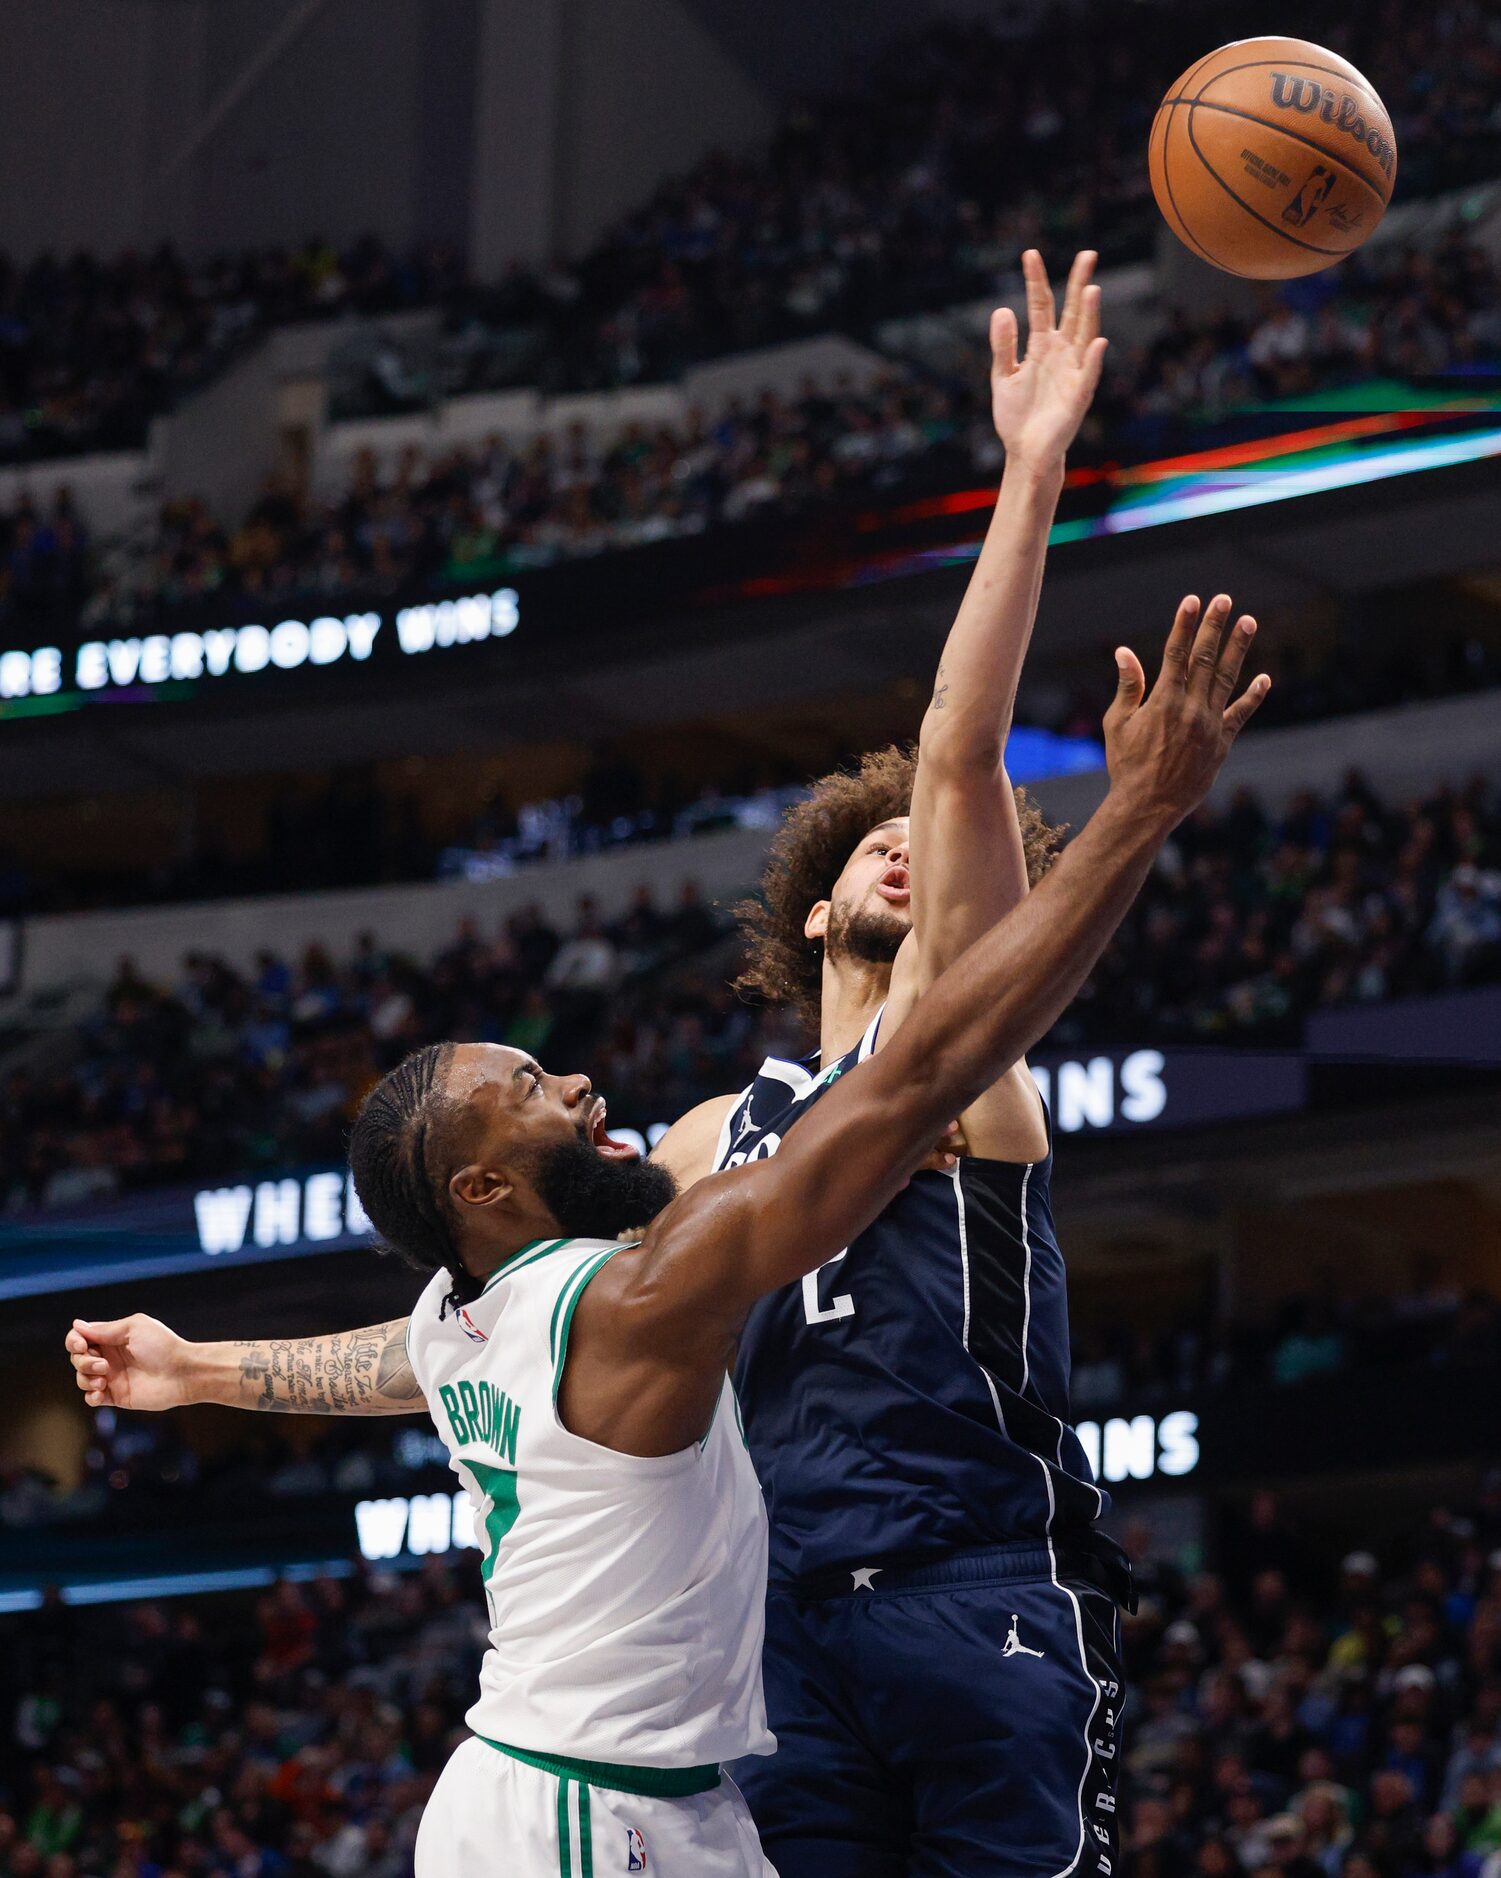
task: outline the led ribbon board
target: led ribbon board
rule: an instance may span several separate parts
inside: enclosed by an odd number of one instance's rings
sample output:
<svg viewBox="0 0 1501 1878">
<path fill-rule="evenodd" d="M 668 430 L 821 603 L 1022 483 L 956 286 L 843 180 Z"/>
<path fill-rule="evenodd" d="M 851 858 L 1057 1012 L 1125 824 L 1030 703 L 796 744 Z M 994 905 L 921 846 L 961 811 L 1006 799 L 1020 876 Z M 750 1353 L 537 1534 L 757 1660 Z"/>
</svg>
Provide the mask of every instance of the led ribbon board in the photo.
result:
<svg viewBox="0 0 1501 1878">
<path fill-rule="evenodd" d="M 514 587 L 421 603 L 395 609 L 283 620 L 269 628 L 259 623 L 88 640 L 67 653 L 57 646 L 0 652 L 0 716 L 41 715 L 76 709 L 92 700 L 135 701 L 196 695 L 200 684 L 268 672 L 292 673 L 308 667 L 364 666 L 380 646 L 406 658 L 511 635 L 519 625 L 519 599 Z"/>
</svg>

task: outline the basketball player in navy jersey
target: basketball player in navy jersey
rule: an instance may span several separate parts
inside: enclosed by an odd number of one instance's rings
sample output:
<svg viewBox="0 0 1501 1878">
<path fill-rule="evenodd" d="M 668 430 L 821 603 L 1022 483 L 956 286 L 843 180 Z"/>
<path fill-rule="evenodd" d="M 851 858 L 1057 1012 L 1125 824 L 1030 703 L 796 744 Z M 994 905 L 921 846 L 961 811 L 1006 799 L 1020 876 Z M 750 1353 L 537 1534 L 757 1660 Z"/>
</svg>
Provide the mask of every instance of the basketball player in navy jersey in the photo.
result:
<svg viewBox="0 0 1501 1878">
<path fill-rule="evenodd" d="M 1121 1702 L 1116 1603 L 1129 1592 L 1122 1560 L 1092 1529 L 1105 1504 L 1069 1425 L 1067 1297 L 1049 1208 L 1050 1142 L 1047 1114 L 1021 1063 L 961 1117 L 966 1152 L 952 1169 L 924 1171 L 835 1261 L 756 1305 L 741 1337 L 735 1375 L 772 1526 L 766 1669 L 768 1712 L 780 1751 L 743 1775 L 768 1854 L 785 1878 L 960 1878 L 960 1874 L 1112 1872 L 1116 1727 Z M 767 1155 L 849 1068 L 890 1041 L 923 989 L 1022 898 L 1048 860 L 1050 833 L 1012 791 L 1003 766 L 1010 711 L 1033 620 L 1065 453 L 1091 400 L 1104 355 L 1091 253 L 1077 257 L 1059 318 L 1039 255 L 1024 256 L 1030 336 L 1019 359 L 1015 318 L 1002 309 L 991 319 L 993 413 L 1008 457 L 995 515 L 940 666 L 916 758 L 889 751 L 819 785 L 780 832 L 750 929 L 748 984 L 798 1004 L 817 1026 L 821 1049 L 810 1063 L 768 1062 L 747 1091 L 706 1104 L 674 1126 L 657 1151 L 681 1182 Z M 1183 677 L 1200 609 L 1192 597 L 1180 607 L 1166 669 Z M 1122 650 L 1116 712 L 1131 712 L 1146 691 L 1139 662 Z M 388 1388 L 349 1406 L 352 1412 L 396 1412 L 401 1397 Z M 1203 618 L 1217 644 L 1230 608 L 1221 595 Z"/>
<path fill-rule="evenodd" d="M 1117 1605 L 1130 1594 L 1122 1556 L 1093 1529 L 1105 1503 L 1070 1425 L 1066 1277 L 1051 1218 L 1049 1118 L 1023 1062 L 961 1117 L 965 1152 L 951 1169 L 925 1171 L 834 1262 L 757 1304 L 741 1337 L 735 1377 L 772 1527 L 765 1689 L 778 1755 L 737 1771 L 781 1878 L 905 1878 L 910 1875 L 1110 1873 L 1116 1862 L 1114 1777 L 1121 1698 Z M 809 1062 L 768 1061 L 748 1089 L 685 1116 L 658 1150 L 682 1180 L 769 1155 L 843 1074 L 889 1041 L 933 978 L 1023 898 L 1048 863 L 1053 834 L 1011 788 L 1003 763 L 1011 707 L 1031 631 L 1066 451 L 1091 400 L 1104 354 L 1091 253 L 1077 257 L 1059 318 L 1039 254 L 1024 257 L 1030 336 L 1019 360 L 1015 319 L 1002 309 L 991 320 L 993 414 L 1007 457 L 994 519 L 941 660 L 916 755 L 894 749 L 867 758 L 856 774 L 826 778 L 782 826 L 749 925 L 748 987 L 798 1007 L 820 1040 Z M 1141 667 L 1126 653 L 1119 672 L 1122 703 L 1142 695 Z M 1221 596 L 1205 620 L 1223 626 L 1230 604 Z M 1199 607 L 1182 608 L 1177 646 Z"/>
</svg>

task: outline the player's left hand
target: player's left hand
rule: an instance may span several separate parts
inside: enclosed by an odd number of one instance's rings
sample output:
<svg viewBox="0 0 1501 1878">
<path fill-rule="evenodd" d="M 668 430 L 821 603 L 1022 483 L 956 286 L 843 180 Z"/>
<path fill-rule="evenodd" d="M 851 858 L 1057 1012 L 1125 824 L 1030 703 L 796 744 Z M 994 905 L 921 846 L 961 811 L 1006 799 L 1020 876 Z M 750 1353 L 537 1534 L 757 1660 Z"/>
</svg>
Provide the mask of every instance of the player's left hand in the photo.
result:
<svg viewBox="0 0 1501 1878">
<path fill-rule="evenodd" d="M 970 1152 L 961 1122 L 956 1121 L 950 1124 L 941 1140 L 920 1165 L 919 1171 L 926 1170 L 945 1172 L 951 1171 L 960 1156 Z"/>
<path fill-rule="evenodd" d="M 1076 255 L 1068 280 L 1061 317 L 1055 317 L 1054 297 L 1040 252 L 1030 248 L 1023 256 L 1029 328 L 1025 354 L 1019 358 L 1017 316 L 1006 306 L 993 311 L 990 323 L 992 408 L 995 425 L 1009 463 L 1019 463 L 1035 472 L 1050 473 L 1059 470 L 1098 386 L 1108 341 L 1099 335 L 1101 290 L 1091 282 L 1098 255 L 1090 249 Z"/>
</svg>

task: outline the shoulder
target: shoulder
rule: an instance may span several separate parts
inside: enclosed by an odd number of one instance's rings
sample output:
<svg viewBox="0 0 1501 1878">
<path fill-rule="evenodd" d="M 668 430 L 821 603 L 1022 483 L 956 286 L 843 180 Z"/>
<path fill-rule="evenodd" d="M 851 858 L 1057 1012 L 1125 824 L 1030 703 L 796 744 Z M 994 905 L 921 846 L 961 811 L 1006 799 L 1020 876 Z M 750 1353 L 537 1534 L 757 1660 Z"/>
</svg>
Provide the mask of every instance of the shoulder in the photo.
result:
<svg viewBox="0 0 1501 1878">
<path fill-rule="evenodd" d="M 684 1189 L 714 1170 L 718 1155 L 721 1131 L 740 1101 L 744 1092 L 713 1098 L 698 1105 L 672 1125 L 653 1150 L 652 1159 L 668 1168 Z"/>
<path fill-rule="evenodd" d="M 444 1320 L 441 1314 L 444 1301 L 453 1284 L 452 1275 L 445 1270 L 434 1273 L 412 1307 L 405 1334 L 406 1352 L 420 1385 L 423 1381 L 425 1367 L 437 1339 L 441 1337 L 444 1327 Z"/>
</svg>

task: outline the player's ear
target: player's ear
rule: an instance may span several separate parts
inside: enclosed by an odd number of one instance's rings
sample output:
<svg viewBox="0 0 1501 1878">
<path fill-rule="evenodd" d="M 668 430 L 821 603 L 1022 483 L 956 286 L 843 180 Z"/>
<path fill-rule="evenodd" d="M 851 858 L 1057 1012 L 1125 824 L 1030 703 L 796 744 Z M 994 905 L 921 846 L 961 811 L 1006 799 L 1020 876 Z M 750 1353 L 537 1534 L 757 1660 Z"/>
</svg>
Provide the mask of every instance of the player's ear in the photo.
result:
<svg viewBox="0 0 1501 1878">
<path fill-rule="evenodd" d="M 831 902 L 826 899 L 815 902 L 805 921 L 804 932 L 806 939 L 822 941 L 826 938 Z"/>
<path fill-rule="evenodd" d="M 448 1189 L 451 1197 L 458 1204 L 468 1206 L 490 1206 L 502 1203 L 514 1192 L 514 1183 L 504 1171 L 477 1164 L 472 1164 L 458 1170 L 449 1178 Z"/>
</svg>

